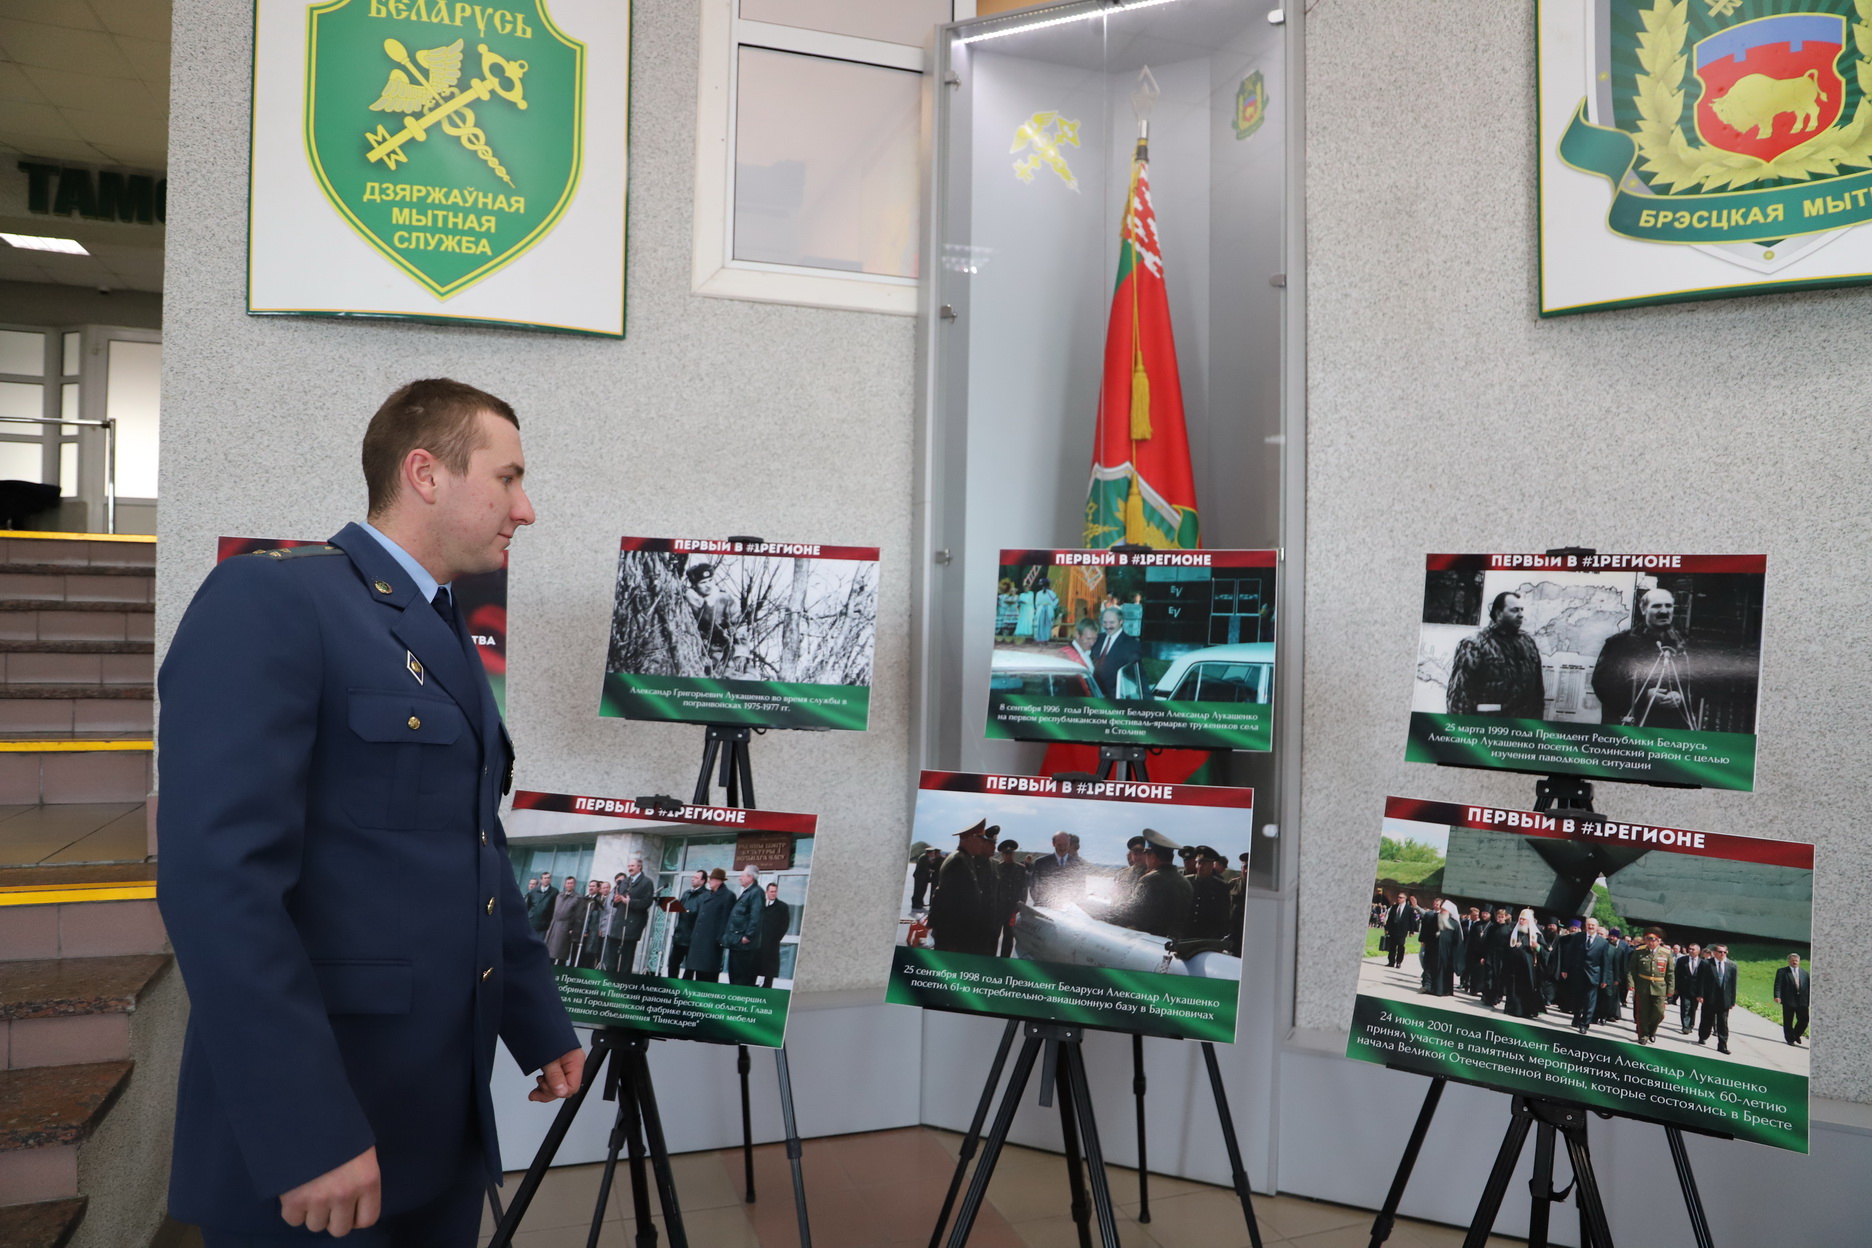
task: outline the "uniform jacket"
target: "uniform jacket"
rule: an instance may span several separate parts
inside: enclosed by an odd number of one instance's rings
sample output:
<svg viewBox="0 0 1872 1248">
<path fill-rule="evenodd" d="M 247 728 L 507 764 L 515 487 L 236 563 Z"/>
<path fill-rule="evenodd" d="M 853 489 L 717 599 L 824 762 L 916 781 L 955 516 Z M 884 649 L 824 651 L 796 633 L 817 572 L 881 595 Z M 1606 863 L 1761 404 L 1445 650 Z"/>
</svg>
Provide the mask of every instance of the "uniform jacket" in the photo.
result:
<svg viewBox="0 0 1872 1248">
<path fill-rule="evenodd" d="M 741 892 L 734 903 L 721 939 L 721 945 L 726 948 L 751 952 L 759 949 L 761 944 L 761 913 L 765 903 L 764 890 L 757 882 Z"/>
<path fill-rule="evenodd" d="M 1669 998 L 1676 988 L 1677 961 L 1669 951 L 1661 947 L 1654 952 L 1640 945 L 1634 951 L 1627 965 L 1624 982 L 1631 987 L 1635 995 Z"/>
<path fill-rule="evenodd" d="M 929 908 L 935 948 L 939 951 L 994 955 L 999 935 L 997 875 L 990 860 L 957 850 L 946 857 L 939 873 L 937 890 Z"/>
<path fill-rule="evenodd" d="M 277 1196 L 376 1146 L 386 1214 L 418 1207 L 458 1180 L 462 1141 L 477 1130 L 489 1173 L 500 1174 L 489 1082 L 497 1035 L 528 1072 L 577 1046 L 510 864 L 496 807 L 511 770 L 512 750 L 471 641 L 434 611 L 390 554 L 360 526 L 349 525 L 326 546 L 228 559 L 208 576 L 182 619 L 158 678 L 162 702 L 159 903 L 191 1001 L 178 1092 L 169 1211 L 178 1219 L 230 1231 L 281 1232 Z"/>
<path fill-rule="evenodd" d="M 1464 715 L 1484 714 L 1523 718 L 1541 718 L 1545 707 L 1541 657 L 1534 639 L 1523 632 L 1509 632 L 1492 622 L 1477 633 L 1459 642 L 1452 663 L 1447 689 L 1447 706 L 1449 714 Z"/>
<path fill-rule="evenodd" d="M 1146 872 L 1137 883 L 1123 917 L 1116 919 L 1125 926 L 1169 939 L 1182 939 L 1187 935 L 1194 902 L 1192 882 L 1174 867 L 1164 867 Z"/>
</svg>

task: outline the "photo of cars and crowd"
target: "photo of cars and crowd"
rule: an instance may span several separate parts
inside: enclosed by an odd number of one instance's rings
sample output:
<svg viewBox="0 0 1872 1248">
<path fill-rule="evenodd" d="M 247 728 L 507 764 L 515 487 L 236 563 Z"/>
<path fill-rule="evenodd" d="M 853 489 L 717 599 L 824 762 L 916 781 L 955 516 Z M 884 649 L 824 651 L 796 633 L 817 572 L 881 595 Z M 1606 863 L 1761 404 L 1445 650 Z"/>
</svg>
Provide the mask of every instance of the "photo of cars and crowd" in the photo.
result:
<svg viewBox="0 0 1872 1248">
<path fill-rule="evenodd" d="M 791 989 L 813 855 L 813 816 L 686 806 L 679 812 L 640 813 L 633 802 L 524 791 L 515 792 L 513 811 L 504 819 L 513 866 L 532 928 L 542 937 L 553 966 L 603 971 L 618 977 L 653 978 Z M 722 820 L 736 817 L 753 819 L 724 828 Z"/>
<path fill-rule="evenodd" d="M 1095 561 L 1110 552 L 1005 550 L 998 570 L 990 680 L 989 735 L 1014 738 L 1267 749 L 1257 728 L 1273 698 L 1276 556 L 1274 551 L 1157 552 L 1129 556 L 1125 564 Z M 1200 721 L 1186 724 L 1160 714 L 1128 723 L 1126 709 L 1142 706 L 1175 711 L 1179 705 L 1202 704 Z"/>
<path fill-rule="evenodd" d="M 1811 846 L 1724 836 L 1724 843 L 1755 842 L 1800 865 L 1680 851 L 1651 841 L 1533 836 L 1502 828 L 1385 818 L 1358 982 L 1358 994 L 1669 1050 L 1807 1077 L 1809 1009 L 1813 991 Z"/>
<path fill-rule="evenodd" d="M 928 787 L 918 795 L 910 857 L 904 870 L 898 944 L 935 950 L 1061 964 L 1239 981 L 1247 862 L 1253 820 L 1250 791 L 1189 786 L 1145 786 L 1159 790 L 1239 796 L 1240 805 L 1211 805 L 1124 801 Z"/>
<path fill-rule="evenodd" d="M 1757 556 L 1655 556 L 1647 561 L 1657 567 L 1590 570 L 1505 568 L 1490 566 L 1521 557 L 1490 555 L 1431 555 L 1427 563 L 1413 711 L 1700 732 L 1754 734 L 1760 669 L 1765 558 Z"/>
<path fill-rule="evenodd" d="M 871 681 L 877 612 L 877 550 L 773 543 L 625 538 L 621 547 L 606 672 L 638 675 L 868 687 Z"/>
</svg>

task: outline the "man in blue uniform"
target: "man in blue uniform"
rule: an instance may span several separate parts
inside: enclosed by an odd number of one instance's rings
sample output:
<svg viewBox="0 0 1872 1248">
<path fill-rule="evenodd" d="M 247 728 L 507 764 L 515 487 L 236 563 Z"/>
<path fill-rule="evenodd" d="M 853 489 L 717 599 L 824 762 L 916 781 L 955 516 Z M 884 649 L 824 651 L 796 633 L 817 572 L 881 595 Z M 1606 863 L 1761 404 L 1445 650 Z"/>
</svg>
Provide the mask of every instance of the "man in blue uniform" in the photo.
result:
<svg viewBox="0 0 1872 1248">
<path fill-rule="evenodd" d="M 457 576 L 498 568 L 517 526 L 532 523 L 516 417 L 505 402 L 457 382 L 417 381 L 391 395 L 370 423 L 362 445 L 370 523 L 348 525 L 327 544 L 224 561 L 204 582 L 180 624 L 159 676 L 162 702 L 159 902 L 192 1003 L 178 1094 L 170 1209 L 177 1219 L 202 1225 L 207 1248 L 294 1243 L 350 1234 L 369 1245 L 473 1245 L 479 1229 L 480 1191 L 500 1166 L 488 1085 L 497 1034 L 525 1070 L 541 1072 L 532 1099 L 548 1102 L 576 1091 L 584 1064 L 509 862 L 496 806 L 511 777 L 512 750 L 474 647 L 455 611 L 448 586 Z"/>
</svg>

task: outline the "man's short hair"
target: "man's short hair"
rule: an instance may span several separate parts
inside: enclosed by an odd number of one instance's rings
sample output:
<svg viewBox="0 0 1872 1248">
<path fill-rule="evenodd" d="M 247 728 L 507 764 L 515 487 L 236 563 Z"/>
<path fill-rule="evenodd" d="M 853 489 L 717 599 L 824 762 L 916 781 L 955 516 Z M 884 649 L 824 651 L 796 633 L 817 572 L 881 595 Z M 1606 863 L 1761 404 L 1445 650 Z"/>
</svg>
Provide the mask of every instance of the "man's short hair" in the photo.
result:
<svg viewBox="0 0 1872 1248">
<path fill-rule="evenodd" d="M 1102 609 L 1100 613 L 1100 619 L 1102 620 L 1108 616 L 1116 616 L 1122 621 L 1123 613 L 1119 607 L 1115 606 L 1107 606 Z"/>
<path fill-rule="evenodd" d="M 368 494 L 368 515 L 378 516 L 393 502 L 399 492 L 401 467 L 411 450 L 426 449 L 454 474 L 466 474 L 472 453 L 483 444 L 479 437 L 478 415 L 485 410 L 519 427 L 518 418 L 508 403 L 475 387 L 443 377 L 409 382 L 388 397 L 373 416 L 363 438 L 361 458 Z"/>
<path fill-rule="evenodd" d="M 1498 618 L 1508 597 L 1515 597 L 1519 599 L 1520 595 L 1512 591 L 1503 591 L 1495 596 L 1490 603 L 1489 612 L 1489 617 L 1492 621 Z"/>
</svg>

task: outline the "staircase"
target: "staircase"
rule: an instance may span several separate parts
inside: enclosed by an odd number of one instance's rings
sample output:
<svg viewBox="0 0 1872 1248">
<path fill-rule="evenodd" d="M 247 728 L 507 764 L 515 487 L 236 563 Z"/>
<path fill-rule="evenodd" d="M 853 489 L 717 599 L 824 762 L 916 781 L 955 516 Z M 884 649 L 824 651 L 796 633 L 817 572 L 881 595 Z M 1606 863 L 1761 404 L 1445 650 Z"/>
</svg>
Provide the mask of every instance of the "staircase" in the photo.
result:
<svg viewBox="0 0 1872 1248">
<path fill-rule="evenodd" d="M 157 910 L 146 811 L 152 776 L 154 542 L 90 535 L 0 533 L 0 1246 L 24 1248 L 148 1246 L 163 1221 L 174 1088 L 187 1004 Z"/>
</svg>

